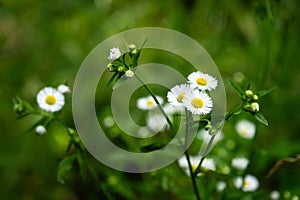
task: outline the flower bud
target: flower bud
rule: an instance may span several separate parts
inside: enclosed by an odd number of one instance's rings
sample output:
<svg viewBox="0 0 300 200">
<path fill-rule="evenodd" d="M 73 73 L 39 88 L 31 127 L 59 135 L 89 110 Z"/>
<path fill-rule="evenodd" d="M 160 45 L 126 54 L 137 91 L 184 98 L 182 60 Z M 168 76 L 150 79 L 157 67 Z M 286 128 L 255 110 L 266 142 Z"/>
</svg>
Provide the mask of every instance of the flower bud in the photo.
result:
<svg viewBox="0 0 300 200">
<path fill-rule="evenodd" d="M 125 76 L 129 78 L 133 77 L 134 76 L 134 72 L 132 70 L 128 70 L 125 72 Z"/>
<path fill-rule="evenodd" d="M 131 51 L 131 54 L 137 54 L 138 53 L 137 49 L 135 49 Z"/>
<path fill-rule="evenodd" d="M 251 102 L 250 108 L 252 112 L 258 112 L 259 110 L 259 104 L 257 102 L 253 102 L 252 104 Z"/>
<path fill-rule="evenodd" d="M 44 135 L 46 133 L 46 129 L 43 125 L 39 125 L 35 128 L 35 132 L 40 135 Z"/>
<path fill-rule="evenodd" d="M 253 95 L 253 99 L 254 101 L 258 101 L 258 96 L 257 95 Z"/>
<path fill-rule="evenodd" d="M 124 67 L 120 66 L 119 68 L 118 66 L 118 72 L 123 72 L 124 71 Z"/>
<path fill-rule="evenodd" d="M 107 66 L 107 67 L 109 70 L 110 71 L 114 71 L 114 69 L 112 63 L 109 63 Z"/>
<path fill-rule="evenodd" d="M 246 89 L 245 94 L 247 98 L 252 98 L 253 96 L 253 91 L 251 90 L 247 90 Z"/>
<path fill-rule="evenodd" d="M 62 93 L 64 94 L 65 93 L 70 93 L 71 91 L 70 87 L 69 87 L 66 85 L 62 84 L 58 86 L 57 90 Z"/>
<path fill-rule="evenodd" d="M 135 48 L 136 50 L 136 45 L 132 44 L 130 44 L 127 46 L 130 51 L 134 50 Z"/>
<path fill-rule="evenodd" d="M 25 108 L 22 102 L 19 102 L 14 104 L 14 108 L 13 108 L 16 113 L 18 114 L 22 114 L 25 110 Z"/>
</svg>

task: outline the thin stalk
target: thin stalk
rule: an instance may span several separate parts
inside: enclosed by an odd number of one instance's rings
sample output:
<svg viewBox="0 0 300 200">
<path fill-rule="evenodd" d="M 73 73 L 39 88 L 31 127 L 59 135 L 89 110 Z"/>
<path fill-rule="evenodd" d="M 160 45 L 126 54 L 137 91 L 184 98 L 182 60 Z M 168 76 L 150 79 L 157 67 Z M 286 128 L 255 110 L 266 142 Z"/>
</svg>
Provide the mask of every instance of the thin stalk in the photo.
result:
<svg viewBox="0 0 300 200">
<path fill-rule="evenodd" d="M 151 95 L 158 106 L 160 110 L 166 119 L 168 124 L 169 124 L 171 128 L 173 127 L 171 122 L 169 118 L 163 109 L 158 100 L 152 91 L 136 74 L 135 73 L 135 77 L 143 84 L 143 86 L 149 93 Z"/>
<path fill-rule="evenodd" d="M 201 159 L 194 173 L 195 175 L 199 172 L 203 162 L 206 157 L 206 155 L 211 146 L 212 145 L 215 138 L 215 135 L 213 135 L 210 140 L 208 144 L 206 149 L 205 150 L 204 155 Z M 240 110 L 243 104 L 241 104 L 237 106 L 230 111 L 226 114 L 225 119 L 226 121 L 230 119 L 229 118 L 233 116 L 238 110 Z"/>
<path fill-rule="evenodd" d="M 190 161 L 190 157 L 188 151 L 186 150 L 188 137 L 189 131 L 189 121 L 190 115 L 186 108 L 185 110 L 186 112 L 186 116 L 185 133 L 185 154 L 188 164 L 190 175 L 192 182 L 193 187 L 195 195 L 197 200 L 200 200 L 200 196 L 198 190 L 196 181 L 193 171 L 192 166 Z"/>
</svg>

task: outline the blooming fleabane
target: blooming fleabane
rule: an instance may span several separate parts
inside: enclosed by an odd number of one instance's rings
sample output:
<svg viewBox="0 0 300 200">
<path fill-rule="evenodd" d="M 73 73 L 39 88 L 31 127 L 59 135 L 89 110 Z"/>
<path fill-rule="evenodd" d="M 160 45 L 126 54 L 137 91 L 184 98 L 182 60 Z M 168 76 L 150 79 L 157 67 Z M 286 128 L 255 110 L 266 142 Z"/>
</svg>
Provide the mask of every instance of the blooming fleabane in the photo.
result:
<svg viewBox="0 0 300 200">
<path fill-rule="evenodd" d="M 120 49 L 118 47 L 114 47 L 110 49 L 110 53 L 108 57 L 109 60 L 113 60 L 112 61 L 117 59 L 122 55 Z"/>
<path fill-rule="evenodd" d="M 146 96 L 148 97 L 139 98 L 137 102 L 137 106 L 139 109 L 146 110 L 150 110 L 158 106 L 157 105 L 157 104 L 152 96 Z M 157 101 L 158 99 L 159 104 L 162 104 L 163 102 L 163 98 L 159 96 L 156 96 Z"/>
<path fill-rule="evenodd" d="M 206 90 L 210 91 L 216 88 L 218 83 L 218 81 L 212 76 L 208 74 L 205 74 L 199 71 L 191 73 L 188 77 L 188 82 L 189 82 L 191 87 L 193 88 L 197 88 L 204 91 Z"/>
<path fill-rule="evenodd" d="M 198 114 L 199 115 L 203 114 L 207 114 L 211 112 L 213 105 L 212 99 L 204 92 L 198 91 L 199 90 L 195 90 L 193 91 L 188 92 L 185 94 L 185 98 L 183 98 L 183 104 L 187 109 L 188 110 L 194 114 Z"/>
<path fill-rule="evenodd" d="M 37 96 L 37 102 L 40 108 L 46 111 L 51 112 L 56 112 L 62 109 L 65 103 L 65 98 L 63 94 L 57 90 L 51 87 L 47 87 L 41 90 L 40 90 Z"/>
<path fill-rule="evenodd" d="M 183 99 L 184 99 L 187 92 L 191 92 L 192 90 L 188 84 L 179 84 L 181 85 L 177 85 L 172 88 L 171 89 L 167 94 L 168 101 L 171 105 L 176 106 L 182 106 L 183 104 Z"/>
</svg>

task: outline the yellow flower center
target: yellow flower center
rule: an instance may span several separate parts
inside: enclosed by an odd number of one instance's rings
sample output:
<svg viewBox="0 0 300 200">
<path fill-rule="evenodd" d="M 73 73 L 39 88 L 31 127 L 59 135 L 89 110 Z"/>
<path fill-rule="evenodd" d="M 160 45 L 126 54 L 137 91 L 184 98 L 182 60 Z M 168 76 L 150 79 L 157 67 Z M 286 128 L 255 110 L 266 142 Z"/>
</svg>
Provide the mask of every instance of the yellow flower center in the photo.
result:
<svg viewBox="0 0 300 200">
<path fill-rule="evenodd" d="M 54 105 L 56 102 L 56 98 L 52 95 L 50 95 L 46 97 L 45 102 L 50 105 Z"/>
<path fill-rule="evenodd" d="M 155 102 L 153 100 L 149 100 L 146 102 L 147 106 L 151 106 L 155 105 Z"/>
<path fill-rule="evenodd" d="M 250 182 L 245 180 L 243 184 L 244 189 L 245 188 L 249 187 L 250 183 Z"/>
<path fill-rule="evenodd" d="M 203 78 L 199 78 L 196 80 L 197 84 L 204 86 L 208 85 L 207 84 L 207 80 Z"/>
<path fill-rule="evenodd" d="M 196 108 L 202 108 L 203 107 L 203 103 L 202 99 L 198 98 L 194 98 L 191 102 L 192 106 Z"/>
<path fill-rule="evenodd" d="M 181 103 L 182 103 L 182 101 L 185 95 L 185 93 L 180 93 L 177 97 L 177 101 Z"/>
</svg>

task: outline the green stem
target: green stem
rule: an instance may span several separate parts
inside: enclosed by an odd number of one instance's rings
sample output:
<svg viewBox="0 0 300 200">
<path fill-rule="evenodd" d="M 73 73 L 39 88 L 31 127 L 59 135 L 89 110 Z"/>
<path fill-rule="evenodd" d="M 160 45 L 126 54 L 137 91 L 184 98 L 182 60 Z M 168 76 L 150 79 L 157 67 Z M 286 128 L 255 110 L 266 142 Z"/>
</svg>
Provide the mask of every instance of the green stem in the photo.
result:
<svg viewBox="0 0 300 200">
<path fill-rule="evenodd" d="M 203 155 L 204 155 L 201 159 L 194 173 L 195 175 L 200 172 L 201 167 L 203 162 L 206 157 L 206 155 L 211 146 L 212 145 L 215 138 L 215 135 L 213 135 L 210 140 L 208 144 L 206 149 L 205 150 Z M 237 106 L 230 111 L 226 114 L 225 119 L 226 121 L 230 119 L 229 118 L 233 116 L 236 112 L 242 108 L 243 104 L 241 104 Z"/>
<path fill-rule="evenodd" d="M 192 166 L 190 161 L 190 157 L 188 151 L 186 150 L 188 137 L 189 131 L 189 121 L 190 115 L 186 108 L 185 110 L 186 112 L 186 117 L 185 134 L 185 154 L 188 164 L 190 175 L 192 182 L 193 187 L 195 195 L 197 200 L 200 200 L 200 196 L 198 190 L 195 177 L 193 171 Z"/>
<path fill-rule="evenodd" d="M 169 118 L 163 109 L 158 100 L 152 91 L 136 74 L 135 73 L 135 77 L 143 84 L 143 86 L 149 93 L 151 95 L 158 106 L 160 110 L 166 119 L 168 124 L 169 124 L 171 128 L 173 127 L 171 122 Z"/>
</svg>

